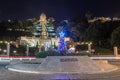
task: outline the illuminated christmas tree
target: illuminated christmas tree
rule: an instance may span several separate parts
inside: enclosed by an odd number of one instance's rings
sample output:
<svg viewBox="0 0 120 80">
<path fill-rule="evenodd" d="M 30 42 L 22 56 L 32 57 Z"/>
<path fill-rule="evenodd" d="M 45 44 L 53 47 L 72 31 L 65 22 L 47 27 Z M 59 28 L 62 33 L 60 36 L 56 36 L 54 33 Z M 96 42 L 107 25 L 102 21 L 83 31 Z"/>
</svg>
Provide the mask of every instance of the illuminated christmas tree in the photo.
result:
<svg viewBox="0 0 120 80">
<path fill-rule="evenodd" d="M 66 49 L 66 43 L 64 39 L 64 35 L 66 35 L 61 31 L 59 34 L 60 40 L 58 48 L 58 50 L 60 53 L 64 53 Z"/>
</svg>

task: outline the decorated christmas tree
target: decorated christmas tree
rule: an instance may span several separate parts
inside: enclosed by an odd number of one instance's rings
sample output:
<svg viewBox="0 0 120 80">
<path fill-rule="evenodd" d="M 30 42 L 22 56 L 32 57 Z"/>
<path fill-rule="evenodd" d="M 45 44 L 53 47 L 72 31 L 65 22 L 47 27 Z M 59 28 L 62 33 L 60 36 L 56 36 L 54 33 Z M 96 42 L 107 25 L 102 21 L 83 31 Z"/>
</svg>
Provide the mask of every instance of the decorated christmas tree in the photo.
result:
<svg viewBox="0 0 120 80">
<path fill-rule="evenodd" d="M 60 41 L 59 42 L 58 51 L 63 54 L 66 50 L 66 43 L 64 39 L 64 35 L 66 35 L 61 31 L 59 34 Z"/>
</svg>

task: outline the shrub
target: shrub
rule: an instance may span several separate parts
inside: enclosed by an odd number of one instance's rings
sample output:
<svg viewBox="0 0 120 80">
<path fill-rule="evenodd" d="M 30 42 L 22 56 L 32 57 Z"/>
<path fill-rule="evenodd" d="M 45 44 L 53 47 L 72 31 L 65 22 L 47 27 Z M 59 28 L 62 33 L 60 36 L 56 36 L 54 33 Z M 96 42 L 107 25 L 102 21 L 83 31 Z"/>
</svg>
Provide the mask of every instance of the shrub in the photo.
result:
<svg viewBox="0 0 120 80">
<path fill-rule="evenodd" d="M 84 51 L 77 53 L 72 53 L 68 54 L 64 53 L 62 54 L 58 52 L 54 51 L 42 51 L 44 52 L 37 53 L 36 56 L 38 58 L 46 58 L 48 56 L 89 56 L 91 54 L 85 51 L 83 52 Z"/>
<path fill-rule="evenodd" d="M 41 52 L 36 54 L 35 56 L 38 58 L 44 58 L 48 56 L 61 56 L 61 54 L 55 51 L 43 51 Z"/>
</svg>

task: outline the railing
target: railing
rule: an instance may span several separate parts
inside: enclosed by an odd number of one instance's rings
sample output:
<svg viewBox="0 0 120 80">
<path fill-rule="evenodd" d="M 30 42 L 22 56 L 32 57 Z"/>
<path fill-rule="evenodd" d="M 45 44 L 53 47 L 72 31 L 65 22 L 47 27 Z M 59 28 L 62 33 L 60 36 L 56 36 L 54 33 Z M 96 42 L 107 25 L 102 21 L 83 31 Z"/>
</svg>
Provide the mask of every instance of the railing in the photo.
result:
<svg viewBox="0 0 120 80">
<path fill-rule="evenodd" d="M 9 62 L 13 60 L 18 60 L 22 61 L 23 60 L 27 60 L 31 61 L 32 60 L 37 58 L 33 56 L 34 57 L 30 57 L 20 56 L 16 56 L 12 57 L 14 56 L 7 57 L 9 56 L 0 56 L 0 62 Z M 120 57 L 90 57 L 90 59 L 97 60 L 109 60 L 116 59 L 120 59 Z"/>
<path fill-rule="evenodd" d="M 13 56 L 15 57 L 11 56 L 10 57 L 6 56 L 1 56 L 0 58 L 0 62 L 9 62 L 13 60 L 18 60 L 22 61 L 23 60 L 27 60 L 31 61 L 33 59 L 37 59 L 35 57 L 31 57 L 19 56 Z"/>
</svg>

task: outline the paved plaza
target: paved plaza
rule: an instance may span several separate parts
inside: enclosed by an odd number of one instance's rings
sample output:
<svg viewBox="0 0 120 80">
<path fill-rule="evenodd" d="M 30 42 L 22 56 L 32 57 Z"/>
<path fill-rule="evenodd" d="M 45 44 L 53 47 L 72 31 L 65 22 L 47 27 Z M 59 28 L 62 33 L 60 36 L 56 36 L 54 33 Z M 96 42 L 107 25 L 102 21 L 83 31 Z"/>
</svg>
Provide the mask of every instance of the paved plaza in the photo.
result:
<svg viewBox="0 0 120 80">
<path fill-rule="evenodd" d="M 79 74 L 68 74 L 70 73 L 66 74 L 36 74 L 24 73 L 14 72 L 6 70 L 5 71 L 1 71 L 0 74 L 0 80 L 119 80 L 120 78 L 120 70 L 114 71 L 109 73 L 95 74 L 81 74 L 83 73 Z"/>
<path fill-rule="evenodd" d="M 34 62 L 32 60 L 33 63 L 30 62 L 32 61 L 28 62 L 28 60 L 26 64 L 26 62 L 20 62 L 13 64 L 11 64 L 7 66 L 8 70 L 10 70 L 20 72 L 32 73 L 47 74 L 63 73 L 77 73 L 81 74 L 79 73 L 90 74 L 99 73 L 110 72 L 118 69 L 118 67 L 113 65 L 109 64 L 107 60 L 92 60 L 87 56 L 53 56 L 55 57 L 51 56 L 49 56 L 45 58 L 44 61 L 43 61 L 39 64 L 33 64 L 36 63 L 37 63 L 41 61 L 40 59 L 40 61 L 36 59 L 35 58 Z"/>
<path fill-rule="evenodd" d="M 79 73 L 81 74 L 76 73 L 70 74 L 71 73 L 62 74 L 64 73 L 59 74 L 61 73 L 57 74 L 39 74 L 25 73 L 21 73 L 17 72 L 9 71 L 5 69 L 6 70 L 0 70 L 0 80 L 120 80 L 120 62 L 119 60 L 117 61 L 110 61 L 110 63 L 115 65 L 118 66 L 119 69 L 118 70 L 107 73 L 101 73 L 93 74 L 89 74 Z"/>
</svg>

